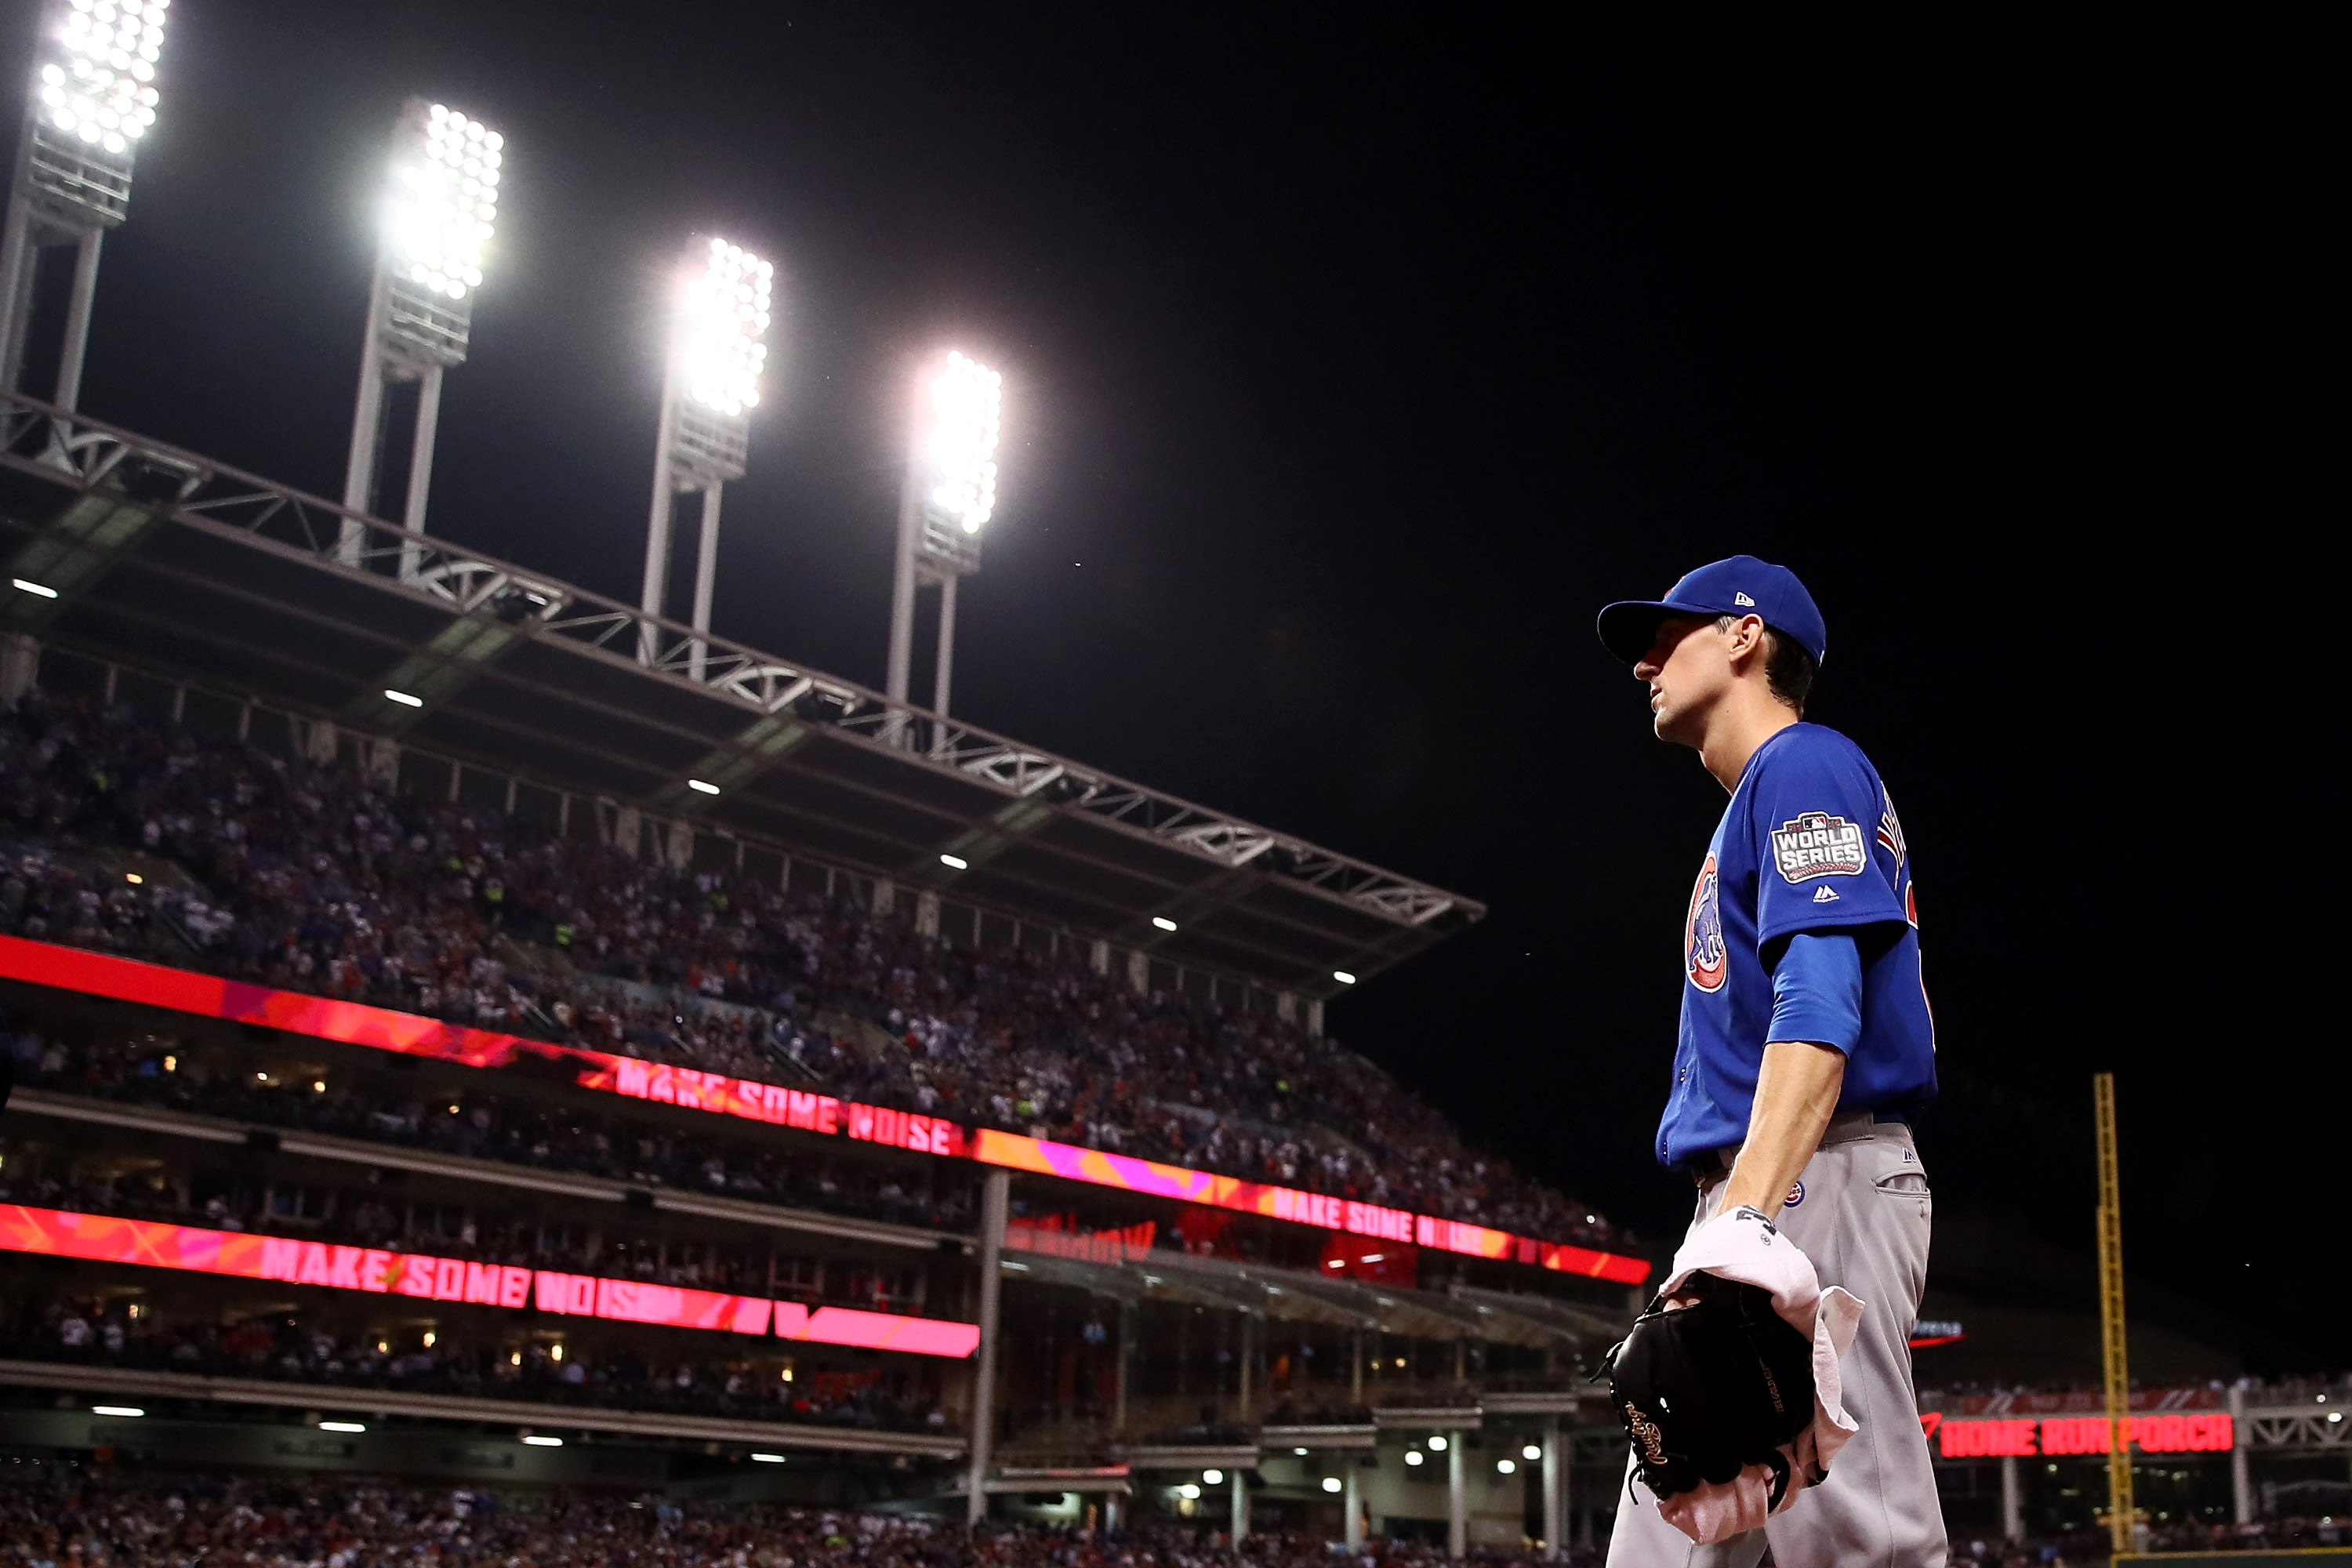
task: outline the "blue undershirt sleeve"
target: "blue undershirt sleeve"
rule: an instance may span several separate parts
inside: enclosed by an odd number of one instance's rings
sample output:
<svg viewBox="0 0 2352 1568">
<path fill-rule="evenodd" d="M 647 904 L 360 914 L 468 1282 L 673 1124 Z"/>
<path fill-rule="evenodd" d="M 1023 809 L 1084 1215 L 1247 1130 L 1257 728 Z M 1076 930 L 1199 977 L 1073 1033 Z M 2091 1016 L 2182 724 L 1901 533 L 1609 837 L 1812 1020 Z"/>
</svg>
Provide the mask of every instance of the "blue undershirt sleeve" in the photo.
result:
<svg viewBox="0 0 2352 1568">
<path fill-rule="evenodd" d="M 1863 972 L 1859 951 L 1853 934 L 1834 931 L 1823 932 L 1801 932 L 1791 936 L 1773 974 L 1773 1010 L 1768 1042 L 1801 1041 L 1829 1046 L 1850 1056 L 1862 1033 Z"/>
</svg>

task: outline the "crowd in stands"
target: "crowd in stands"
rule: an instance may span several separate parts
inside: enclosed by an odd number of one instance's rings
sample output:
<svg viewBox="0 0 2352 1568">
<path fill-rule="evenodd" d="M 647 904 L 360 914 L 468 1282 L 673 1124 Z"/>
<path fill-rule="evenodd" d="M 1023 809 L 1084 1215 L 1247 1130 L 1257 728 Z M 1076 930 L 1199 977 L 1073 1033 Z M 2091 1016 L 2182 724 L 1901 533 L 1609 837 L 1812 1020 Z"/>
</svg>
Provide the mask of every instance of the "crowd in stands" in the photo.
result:
<svg viewBox="0 0 2352 1568">
<path fill-rule="evenodd" d="M 996 1521 L 972 1531 L 931 1517 L 749 1504 L 684 1503 L 656 1497 L 502 1494 L 486 1489 L 427 1489 L 318 1478 L 259 1480 L 199 1476 L 108 1475 L 89 1467 L 0 1467 L 0 1564 L 109 1564 L 115 1568 L 184 1568 L 235 1563 L 250 1568 L 359 1568 L 430 1563 L 451 1568 L 1433 1568 L 1445 1561 L 1442 1549 L 1407 1541 L 1369 1541 L 1359 1558 L 1338 1557 L 1322 1539 L 1264 1531 L 1234 1547 L 1212 1530 L 1164 1524 L 1113 1532 Z M 1482 1568 L 1533 1568 L 1534 1552 L 1476 1549 L 1469 1560 Z M 1575 1552 L 1567 1560 L 1576 1568 L 1599 1562 L 1596 1555 Z"/>
<path fill-rule="evenodd" d="M 181 1060 L 166 1049 L 127 1039 L 67 1043 L 26 1029 L 0 1037 L 0 1047 L 12 1051 L 18 1083 L 332 1135 L 785 1205 L 821 1207 L 915 1226 L 969 1229 L 973 1201 L 971 1184 L 931 1173 L 929 1183 L 819 1154 L 793 1153 L 719 1128 L 687 1138 L 673 1129 L 620 1114 L 559 1113 L 542 1105 L 478 1091 L 455 1100 L 394 1100 L 355 1092 L 343 1082 L 317 1079 L 260 1081 L 249 1074 L 215 1071 L 202 1059 Z"/>
<path fill-rule="evenodd" d="M 900 1373 L 895 1386 L 880 1377 L 796 1376 L 776 1358 L 648 1358 L 629 1348 L 601 1353 L 545 1335 L 467 1339 L 452 1331 L 350 1331 L 281 1311 L 225 1322 L 218 1317 L 172 1319 L 124 1304 L 53 1297 L 26 1303 L 0 1329 L 0 1357 L 277 1381 L 362 1390 L 379 1390 L 710 1416 L 819 1423 L 869 1429 L 945 1432 L 948 1420 L 929 1390 Z"/>
<path fill-rule="evenodd" d="M 202 1166 L 167 1167 L 159 1162 L 131 1173 L 101 1174 L 78 1168 L 70 1156 L 17 1137 L 0 1137 L 0 1203 L 374 1247 L 480 1262 L 603 1276 L 736 1294 L 777 1295 L 920 1314 L 920 1270 L 880 1270 L 845 1259 L 795 1258 L 771 1246 L 723 1246 L 666 1233 L 658 1223 L 631 1224 L 625 1213 L 604 1215 L 594 1227 L 549 1223 L 530 1215 L 502 1215 L 466 1205 L 403 1205 L 367 1186 L 277 1188 L 236 1170 Z"/>
<path fill-rule="evenodd" d="M 772 1080 L 801 1074 L 846 1097 L 1566 1240 L 1605 1246 L 1615 1238 L 1600 1216 L 1466 1146 L 1442 1116 L 1364 1058 L 1270 1016 L 1135 989 L 1073 957 L 1019 948 L 969 950 L 917 933 L 908 921 L 720 870 L 689 871 L 579 833 L 394 789 L 354 766 L 312 764 L 115 708 L 102 711 L 33 693 L 0 719 L 0 931 L 97 948 L 510 1032 Z"/>
</svg>

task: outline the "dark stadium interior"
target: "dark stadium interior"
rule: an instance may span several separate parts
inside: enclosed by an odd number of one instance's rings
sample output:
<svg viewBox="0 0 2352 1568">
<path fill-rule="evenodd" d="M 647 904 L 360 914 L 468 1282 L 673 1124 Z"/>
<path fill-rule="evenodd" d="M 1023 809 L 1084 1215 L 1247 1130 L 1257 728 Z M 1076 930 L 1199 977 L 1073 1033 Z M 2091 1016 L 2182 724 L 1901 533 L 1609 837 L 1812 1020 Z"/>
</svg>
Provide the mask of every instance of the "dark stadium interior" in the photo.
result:
<svg viewBox="0 0 2352 1568">
<path fill-rule="evenodd" d="M 0 84 L 29 83 L 10 214 L 32 244 L 0 358 L 0 1563 L 694 1563 L 739 1568 L 1369 1568 L 1600 1562 L 1625 1498 L 1627 1437 L 1602 1373 L 1691 1217 L 1690 1174 L 1656 1163 L 1696 865 L 1724 798 L 1591 634 L 1593 612 L 1734 552 L 1790 564 L 1824 606 L 1832 651 L 1806 716 L 1859 742 L 1902 805 L 1940 1093 L 1908 1113 L 1934 1193 L 1934 1247 L 1909 1353 L 1955 1563 L 2107 1561 L 2107 1441 L 2126 1441 L 2147 1552 L 2352 1547 L 2352 1355 L 2326 1288 L 2336 1109 L 2352 1100 L 2320 875 L 2285 829 L 2329 800 L 2324 556 L 2352 499 L 2333 43 L 2277 17 L 1876 16 L 1696 5 L 1503 16 L 1035 7 L 32 0 L 0 10 Z M 393 341 L 385 135 L 430 100 L 494 123 L 496 220 L 430 446 L 429 540 L 398 534 L 427 384 L 394 360 L 364 505 L 341 512 L 360 347 Z M 703 501 L 679 498 L 659 617 L 639 614 L 649 465 L 679 476 L 676 257 L 717 233 L 774 262 L 774 307 L 704 633 L 686 629 Z M 935 580 L 891 687 L 892 568 L 923 510 L 908 394 L 950 346 L 1003 374 L 983 568 L 959 578 L 952 705 L 933 702 Z M 154 112 L 60 176 L 58 41 L 120 22 Z M 2102 1382 L 2092 1074 L 2116 1075 L 2130 1388 Z"/>
</svg>

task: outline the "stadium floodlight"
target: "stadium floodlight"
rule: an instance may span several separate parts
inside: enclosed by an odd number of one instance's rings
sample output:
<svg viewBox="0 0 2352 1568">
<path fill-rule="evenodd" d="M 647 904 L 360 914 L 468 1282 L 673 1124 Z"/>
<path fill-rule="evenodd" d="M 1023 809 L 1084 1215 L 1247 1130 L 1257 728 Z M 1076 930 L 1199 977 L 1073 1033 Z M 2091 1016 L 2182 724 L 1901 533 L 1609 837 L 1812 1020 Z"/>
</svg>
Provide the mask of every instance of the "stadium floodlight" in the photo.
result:
<svg viewBox="0 0 2352 1568">
<path fill-rule="evenodd" d="M 1522 1447 L 1522 1458 L 1529 1461 L 1539 1460 L 1542 1457 L 1542 1450 L 1539 1445 L 1528 1444 Z"/>
<path fill-rule="evenodd" d="M 54 599 L 59 597 L 59 591 L 53 587 L 23 578 L 12 578 L 12 584 L 15 589 L 44 598 Z"/>
<path fill-rule="evenodd" d="M 1224 1478 L 1222 1470 L 1212 1468 L 1203 1471 L 1202 1479 L 1204 1484 L 1212 1486 L 1222 1484 Z"/>
<path fill-rule="evenodd" d="M 754 1462 L 772 1464 L 782 1464 L 787 1462 L 787 1456 L 779 1453 L 753 1452 L 749 1457 Z"/>
<path fill-rule="evenodd" d="M 1512 1459 L 1506 1458 L 1496 1460 L 1496 1472 L 1503 1475 L 1510 1475 L 1516 1473 L 1517 1462 Z"/>
<path fill-rule="evenodd" d="M 386 700 L 402 706 L 420 709 L 425 705 L 423 699 L 413 694 L 394 689 L 384 689 L 383 695 Z"/>
<path fill-rule="evenodd" d="M 1354 985 L 1357 982 L 1357 976 L 1349 971 L 1334 970 L 1331 977 L 1339 984 L 1346 985 Z"/>
<path fill-rule="evenodd" d="M 772 320 L 774 264 L 721 237 L 692 241 L 676 285 L 656 447 L 656 467 L 641 605 L 648 616 L 660 616 L 666 595 L 675 496 L 699 493 L 697 572 L 691 621 L 697 634 L 709 631 L 723 485 L 743 474 L 748 455 L 749 416 L 760 401 L 768 350 L 765 340 Z M 706 663 L 707 643 L 697 636 L 688 649 L 690 673 L 699 680 Z M 656 639 L 649 624 L 640 634 L 640 658 L 650 664 L 656 656 Z"/>
<path fill-rule="evenodd" d="M 998 499 L 997 453 L 1002 435 L 1003 375 L 959 352 L 950 352 L 919 378 L 916 424 L 902 487 L 886 689 L 892 700 L 904 702 L 908 695 L 916 598 L 919 586 L 936 585 L 941 591 L 932 709 L 944 716 L 950 698 L 957 581 L 980 568 L 980 531 L 994 514 Z M 945 738 L 934 737 L 934 751 Z"/>
<path fill-rule="evenodd" d="M 1408 1466 L 1421 1466 L 1423 1462 L 1423 1455 L 1417 1449 L 1409 1449 L 1404 1456 L 1405 1461 Z"/>
<path fill-rule="evenodd" d="M 1433 1435 L 1426 1441 L 1430 1450 L 1436 1452 L 1445 1451 L 1448 1447 L 1448 1440 L 1444 1435 Z"/>
<path fill-rule="evenodd" d="M 698 778 L 689 778 L 688 782 L 688 787 L 695 792 L 708 795 L 716 796 L 721 794 L 721 787 Z"/>
<path fill-rule="evenodd" d="M 563 1446 L 563 1440 L 560 1437 L 535 1434 L 525 1434 L 520 1439 L 522 1445 L 543 1447 L 559 1447 Z"/>
<path fill-rule="evenodd" d="M 38 253 L 51 247 L 73 246 L 77 251 L 54 401 L 68 410 L 77 406 L 103 234 L 124 221 L 136 153 L 155 125 L 162 94 L 156 85 L 170 0 L 51 0 L 42 16 L 4 233 L 0 233 L 0 385 L 16 390 L 24 363 Z"/>
<path fill-rule="evenodd" d="M 918 458 L 924 464 L 925 506 L 968 535 L 978 532 L 994 512 L 998 468 L 994 458 L 1001 435 L 1002 376 L 958 353 L 950 353 L 946 365 L 929 384 L 928 426 L 921 434 Z"/>
<path fill-rule="evenodd" d="M 940 853 L 940 861 L 949 868 L 961 871 L 969 868 L 969 861 L 962 858 L 950 853 Z"/>
<path fill-rule="evenodd" d="M 1327 1476 L 1321 1479 L 1321 1489 L 1328 1493 L 1338 1493 L 1343 1489 L 1343 1483 L 1341 1478 Z"/>
<path fill-rule="evenodd" d="M 1166 932 L 1172 932 L 1178 930 L 1178 922 L 1165 916 L 1154 915 L 1150 922 L 1156 928 Z"/>
<path fill-rule="evenodd" d="M 141 1407 L 110 1405 L 96 1405 L 90 1407 L 93 1414 L 105 1416 L 126 1418 L 140 1418 L 145 1416 L 146 1411 Z"/>
<path fill-rule="evenodd" d="M 415 381 L 418 397 L 403 520 L 412 532 L 424 531 L 444 372 L 468 357 L 473 300 L 483 282 L 496 224 L 506 153 L 503 136 L 475 118 L 442 104 L 411 98 L 396 121 L 383 205 L 342 502 L 350 510 L 373 512 L 388 385 Z M 363 530 L 347 520 L 341 531 L 339 554 L 348 563 L 359 563 Z M 404 542 L 397 568 L 404 580 L 414 580 L 422 556 L 419 545 Z"/>
<path fill-rule="evenodd" d="M 341 1434 L 362 1434 L 368 1429 L 363 1423 L 343 1420 L 322 1420 L 318 1423 L 319 1430 Z"/>
</svg>

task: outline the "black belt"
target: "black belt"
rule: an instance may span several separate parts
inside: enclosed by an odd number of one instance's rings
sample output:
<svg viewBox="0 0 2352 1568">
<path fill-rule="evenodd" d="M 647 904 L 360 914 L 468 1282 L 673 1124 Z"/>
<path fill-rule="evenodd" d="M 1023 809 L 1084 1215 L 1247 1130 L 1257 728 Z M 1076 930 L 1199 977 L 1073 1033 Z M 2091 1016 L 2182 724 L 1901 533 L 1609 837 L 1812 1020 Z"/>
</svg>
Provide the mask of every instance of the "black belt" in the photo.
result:
<svg viewBox="0 0 2352 1568">
<path fill-rule="evenodd" d="M 1703 1186 L 1729 1170 L 1740 1146 L 1734 1144 L 1702 1152 L 1679 1162 L 1674 1168 L 1691 1178 L 1696 1185 Z M 1901 1110 L 1878 1110 L 1870 1112 L 1873 1124 L 1910 1127 L 1908 1112 Z"/>
</svg>

